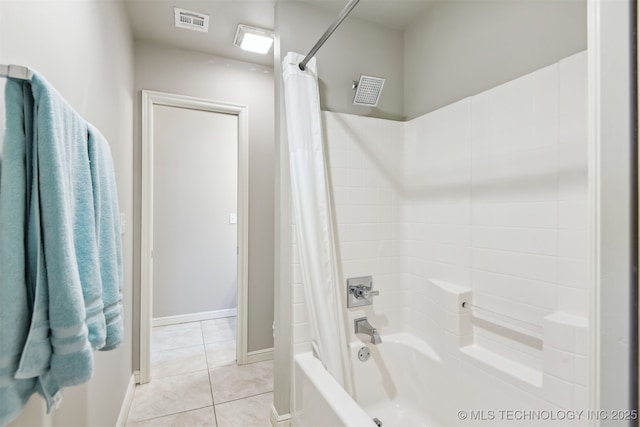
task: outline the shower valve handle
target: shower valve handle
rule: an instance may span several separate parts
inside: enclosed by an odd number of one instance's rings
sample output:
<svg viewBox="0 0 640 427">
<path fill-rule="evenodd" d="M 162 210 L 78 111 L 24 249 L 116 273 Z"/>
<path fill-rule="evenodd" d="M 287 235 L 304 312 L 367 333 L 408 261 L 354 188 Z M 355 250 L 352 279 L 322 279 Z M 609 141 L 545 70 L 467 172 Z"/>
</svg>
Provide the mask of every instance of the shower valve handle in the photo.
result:
<svg viewBox="0 0 640 427">
<path fill-rule="evenodd" d="M 347 307 L 350 308 L 371 305 L 373 301 L 373 297 L 379 295 L 379 291 L 373 289 L 373 281 L 371 276 L 366 276 L 364 277 L 351 278 L 347 280 Z"/>
<path fill-rule="evenodd" d="M 354 295 L 358 299 L 363 299 L 372 296 L 378 296 L 380 291 L 373 291 L 371 286 L 368 286 L 361 284 L 358 285 L 352 285 L 349 289 L 350 293 Z"/>
</svg>

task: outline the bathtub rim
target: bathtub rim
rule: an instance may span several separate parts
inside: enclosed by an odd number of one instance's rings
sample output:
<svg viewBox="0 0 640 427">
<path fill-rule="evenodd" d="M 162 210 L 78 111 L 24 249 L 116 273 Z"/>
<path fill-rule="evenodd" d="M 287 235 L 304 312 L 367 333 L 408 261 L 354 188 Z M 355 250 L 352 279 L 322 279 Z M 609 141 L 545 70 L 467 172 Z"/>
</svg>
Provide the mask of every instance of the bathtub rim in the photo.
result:
<svg viewBox="0 0 640 427">
<path fill-rule="evenodd" d="M 319 360 L 314 356 L 312 352 L 306 352 L 294 356 L 294 365 L 298 368 L 302 370 L 306 380 L 312 384 L 330 407 L 334 409 L 335 414 L 345 426 L 350 426 L 373 425 L 373 421 L 360 406 L 328 372 Z M 294 402 L 293 408 L 292 421 L 298 420 L 298 402 Z M 295 400 L 298 398 L 298 391 L 294 391 Z M 297 379 L 294 371 L 294 380 L 297 384 Z"/>
</svg>

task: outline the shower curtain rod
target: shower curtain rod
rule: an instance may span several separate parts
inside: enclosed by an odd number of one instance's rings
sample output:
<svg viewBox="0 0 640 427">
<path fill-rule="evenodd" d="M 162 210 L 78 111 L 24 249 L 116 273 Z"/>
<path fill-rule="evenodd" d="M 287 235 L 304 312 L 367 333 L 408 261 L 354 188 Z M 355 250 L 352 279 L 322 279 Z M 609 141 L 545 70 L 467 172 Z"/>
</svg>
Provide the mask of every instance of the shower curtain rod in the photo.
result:
<svg viewBox="0 0 640 427">
<path fill-rule="evenodd" d="M 17 65 L 4 65 L 0 64 L 0 77 L 8 77 L 25 80 L 31 80 L 33 74 L 32 70 L 28 67 Z"/>
<path fill-rule="evenodd" d="M 315 45 L 312 48 L 304 59 L 299 65 L 300 70 L 305 71 L 307 64 L 310 60 L 322 46 L 347 16 L 360 0 L 351 0 L 344 8 L 333 23 L 325 32 Z"/>
</svg>

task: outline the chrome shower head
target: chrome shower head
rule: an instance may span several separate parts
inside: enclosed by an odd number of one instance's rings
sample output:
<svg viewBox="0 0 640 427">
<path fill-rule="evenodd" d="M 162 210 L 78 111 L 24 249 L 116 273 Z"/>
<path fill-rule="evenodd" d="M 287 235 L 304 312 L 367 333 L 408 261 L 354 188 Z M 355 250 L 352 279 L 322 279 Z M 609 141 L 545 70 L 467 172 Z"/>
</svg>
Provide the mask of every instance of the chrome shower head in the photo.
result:
<svg viewBox="0 0 640 427">
<path fill-rule="evenodd" d="M 384 78 L 369 76 L 365 75 L 361 75 L 359 81 L 354 83 L 353 87 L 356 91 L 353 102 L 354 105 L 376 107 L 379 101 L 380 95 L 385 82 Z"/>
</svg>

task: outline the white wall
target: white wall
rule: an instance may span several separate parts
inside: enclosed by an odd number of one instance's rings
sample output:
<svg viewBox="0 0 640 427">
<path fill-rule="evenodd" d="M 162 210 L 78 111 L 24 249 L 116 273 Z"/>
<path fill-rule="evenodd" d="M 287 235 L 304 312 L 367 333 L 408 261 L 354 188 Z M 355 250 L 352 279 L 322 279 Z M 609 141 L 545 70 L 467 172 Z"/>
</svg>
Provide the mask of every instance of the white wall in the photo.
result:
<svg viewBox="0 0 640 427">
<path fill-rule="evenodd" d="M 153 314 L 154 318 L 233 309 L 237 308 L 237 224 L 230 224 L 229 214 L 237 213 L 238 169 L 238 116 L 219 113 L 156 105 L 154 111 L 154 263 Z"/>
<path fill-rule="evenodd" d="M 135 45 L 135 111 L 136 141 L 140 141 L 140 90 L 146 89 L 245 105 L 249 107 L 249 269 L 248 351 L 267 349 L 273 346 L 272 324 L 273 320 L 273 267 L 274 182 L 273 169 L 274 147 L 274 76 L 271 68 L 195 52 L 166 47 L 149 42 L 137 41 Z M 138 142 L 135 153 L 136 176 L 135 180 L 136 194 L 140 194 L 140 145 Z M 139 206 L 138 208 L 135 222 L 139 225 Z M 133 323 L 137 331 L 138 313 Z M 139 270 L 133 275 L 139 280 Z M 139 235 L 135 243 L 139 246 Z"/>
<path fill-rule="evenodd" d="M 556 62 L 562 58 L 586 49 L 586 0 L 556 0 L 548 1 L 526 0 L 488 0 L 458 1 L 436 0 L 424 14 L 416 19 L 406 30 L 404 36 L 404 112 L 407 118 L 411 119 Z"/>
<path fill-rule="evenodd" d="M 114 161 L 121 211 L 125 213 L 128 223 L 123 240 L 124 274 L 125 342 L 115 351 L 95 353 L 94 377 L 87 384 L 67 389 L 61 408 L 50 416 L 45 415 L 41 397 L 34 397 L 18 420 L 11 424 L 17 426 L 49 425 L 56 426 L 114 426 L 116 421 L 132 371 L 132 241 L 131 220 L 133 216 L 132 166 L 133 78 L 133 47 L 128 21 L 121 3 L 117 1 L 57 1 L 3 0 L 0 4 L 0 64 L 14 63 L 29 66 L 39 71 L 83 117 L 100 129 L 110 143 Z"/>
</svg>

